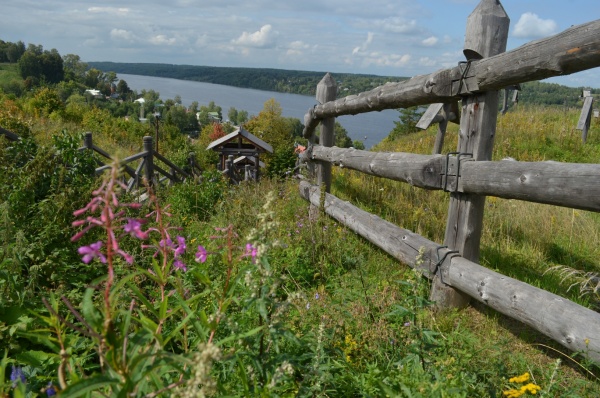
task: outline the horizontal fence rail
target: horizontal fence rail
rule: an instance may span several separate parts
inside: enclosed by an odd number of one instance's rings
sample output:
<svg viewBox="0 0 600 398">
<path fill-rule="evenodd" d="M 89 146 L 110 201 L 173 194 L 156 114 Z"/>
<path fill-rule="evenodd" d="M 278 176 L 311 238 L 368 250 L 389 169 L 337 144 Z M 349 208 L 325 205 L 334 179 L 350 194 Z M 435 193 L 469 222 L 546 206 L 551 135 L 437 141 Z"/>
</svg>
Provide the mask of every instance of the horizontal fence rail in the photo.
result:
<svg viewBox="0 0 600 398">
<path fill-rule="evenodd" d="M 13 141 L 18 141 L 22 138 L 20 136 L 12 132 L 1 127 L 0 128 L 0 134 L 4 135 L 8 140 Z"/>
<path fill-rule="evenodd" d="M 513 50 L 477 61 L 471 61 L 453 68 L 438 71 L 428 75 L 420 75 L 402 82 L 388 83 L 369 91 L 321 104 L 309 109 L 304 119 L 305 125 L 303 133 L 305 138 L 309 138 L 320 121 L 326 118 L 421 105 L 443 102 L 449 102 L 465 94 L 497 90 L 514 85 L 555 76 L 567 75 L 592 68 L 600 65 L 600 20 L 572 27 L 554 36 L 525 44 Z"/>
<path fill-rule="evenodd" d="M 600 363 L 600 314 L 559 296 L 495 272 L 452 253 L 446 248 L 419 235 L 388 222 L 332 195 L 326 194 L 322 211 L 336 220 L 402 262 L 421 271 L 424 275 L 431 279 L 436 272 L 440 273 L 443 282 L 467 294 L 474 299 L 512 318 L 524 323 L 556 341 L 572 351 L 582 351 L 592 360 Z M 302 180 L 299 187 L 301 196 L 315 206 L 320 206 L 321 194 L 320 188 Z"/>
<path fill-rule="evenodd" d="M 304 153 L 305 158 L 318 161 L 325 161 L 338 166 L 359 171 L 371 175 L 408 183 L 414 186 L 426 189 L 494 196 L 509 199 L 514 199 L 600 212 L 600 164 L 583 164 L 548 161 L 542 162 L 521 162 L 512 160 L 494 161 L 472 161 L 468 155 L 423 155 L 407 153 L 374 152 L 334 147 L 327 147 L 315 145 Z"/>
</svg>

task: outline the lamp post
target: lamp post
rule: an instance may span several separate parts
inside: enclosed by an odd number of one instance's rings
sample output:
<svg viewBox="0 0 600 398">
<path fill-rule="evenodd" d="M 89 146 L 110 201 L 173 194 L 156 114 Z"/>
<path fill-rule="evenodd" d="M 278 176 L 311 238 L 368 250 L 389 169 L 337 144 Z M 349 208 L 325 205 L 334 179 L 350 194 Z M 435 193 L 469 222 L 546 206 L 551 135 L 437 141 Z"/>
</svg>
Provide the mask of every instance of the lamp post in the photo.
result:
<svg viewBox="0 0 600 398">
<path fill-rule="evenodd" d="M 158 154 L 159 150 L 159 121 L 161 117 L 161 115 L 159 112 L 155 112 L 154 114 L 156 131 L 156 151 Z"/>
</svg>

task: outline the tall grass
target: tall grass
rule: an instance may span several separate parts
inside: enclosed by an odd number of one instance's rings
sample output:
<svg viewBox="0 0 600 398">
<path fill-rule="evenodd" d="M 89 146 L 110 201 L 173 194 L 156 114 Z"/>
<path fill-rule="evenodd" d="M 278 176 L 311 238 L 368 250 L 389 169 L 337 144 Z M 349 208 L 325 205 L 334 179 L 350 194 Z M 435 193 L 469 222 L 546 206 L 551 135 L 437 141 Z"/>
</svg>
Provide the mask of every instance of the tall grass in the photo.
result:
<svg viewBox="0 0 600 398">
<path fill-rule="evenodd" d="M 221 396 L 334 396 L 497 397 L 517 385 L 508 378 L 527 373 L 540 388 L 538 396 L 598 396 L 600 389 L 595 366 L 567 353 L 559 353 L 561 347 L 526 327 L 478 304 L 465 310 L 436 313 L 430 310 L 429 283 L 404 265 L 324 215 L 310 218 L 309 205 L 299 197 L 296 180 L 262 180 L 259 184 L 224 185 L 219 182 L 200 185 L 201 195 L 193 185 L 181 185 L 159 191 L 159 198 L 173 214 L 170 222 L 189 246 L 206 245 L 211 256 L 205 263 L 196 265 L 188 260 L 189 273 L 172 275 L 173 290 L 162 280 L 158 291 L 152 283 L 160 271 L 149 256 L 132 244 L 122 243 L 140 261 L 139 276 L 125 264 L 117 264 L 117 278 L 126 281 L 127 289 L 114 289 L 115 323 L 123 328 L 109 338 L 121 339 L 114 345 L 115 359 L 135 358 L 147 351 L 171 367 L 163 376 L 139 378 L 148 392 L 152 383 L 165 386 L 164 397 L 185 386 L 190 394 L 217 388 Z M 481 264 L 592 306 L 593 301 L 580 297 L 560 276 L 545 271 L 558 264 L 590 271 L 597 270 L 598 216 L 594 213 L 488 197 L 482 243 Z M 594 123 L 586 146 L 580 144 L 580 134 L 573 130 L 578 111 L 517 109 L 499 119 L 494 159 L 510 156 L 519 160 L 555 160 L 596 162 L 598 128 Z M 335 171 L 333 191 L 337 195 L 434 241 L 443 242 L 449 194 L 424 190 L 342 169 Z M 97 368 L 93 345 L 52 311 L 81 326 L 58 302 L 59 295 L 68 293 L 63 285 L 58 287 L 46 313 L 73 342 L 69 356 L 73 363 L 67 384 L 104 380 L 93 375 L 107 371 Z M 52 359 L 37 365 L 22 347 L 11 348 L 8 356 L 0 361 L 0 370 L 22 363 L 31 384 L 54 382 L 57 364 L 67 361 L 65 355 L 40 353 Z M 382 142 L 375 150 L 430 153 L 436 133 L 433 129 L 391 142 Z M 88 124 L 97 126 L 99 147 L 118 146 L 115 141 L 136 138 L 135 130 L 109 131 L 113 123 L 89 114 Z M 261 242 L 270 244 L 267 262 L 254 266 L 245 245 L 256 230 L 264 229 Z M 9 328 L 0 322 L 0 333 L 8 337 L 3 344 L 26 344 L 23 335 L 30 332 L 33 319 L 26 317 L 8 325 L 25 332 L 18 339 L 4 332 Z M 218 355 L 212 355 L 199 373 L 207 341 L 219 346 Z M 444 152 L 455 149 L 457 126 L 450 126 Z M 115 373 L 104 393 L 115 393 L 123 375 Z M 7 372 L 0 382 L 0 393 L 13 390 Z M 134 311 L 129 288 L 144 305 Z M 45 127 L 32 126 L 35 137 L 43 137 Z M 48 117 L 45 128 L 58 129 L 59 123 Z M 101 331 L 109 330 L 88 307 Z M 284 314 L 276 312 L 281 303 L 290 303 Z M 82 293 L 68 295 L 71 301 L 81 300 Z M 72 269 L 81 270 L 81 264 L 71 261 Z M 266 196 L 270 193 L 269 209 L 264 208 Z M 236 231 L 227 238 L 223 239 L 224 231 Z M 273 327 L 264 321 L 281 320 Z M 256 217 L 269 212 L 269 218 Z"/>
</svg>

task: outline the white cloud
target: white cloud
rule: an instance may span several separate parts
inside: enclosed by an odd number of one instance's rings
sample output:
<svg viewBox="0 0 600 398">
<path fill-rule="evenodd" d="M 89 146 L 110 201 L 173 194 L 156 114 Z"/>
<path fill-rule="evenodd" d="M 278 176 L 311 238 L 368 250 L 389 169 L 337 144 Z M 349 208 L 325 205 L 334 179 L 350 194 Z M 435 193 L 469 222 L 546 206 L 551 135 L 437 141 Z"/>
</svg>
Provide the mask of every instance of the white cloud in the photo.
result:
<svg viewBox="0 0 600 398">
<path fill-rule="evenodd" d="M 102 13 L 116 15 L 123 16 L 128 14 L 130 10 L 129 8 L 125 8 L 105 7 L 89 7 L 87 12 L 94 13 Z"/>
<path fill-rule="evenodd" d="M 150 43 L 154 45 L 161 46 L 168 45 L 166 46 L 171 46 L 176 44 L 177 40 L 174 38 L 169 38 L 165 35 L 161 34 L 151 37 L 149 40 Z"/>
<path fill-rule="evenodd" d="M 530 39 L 546 37 L 557 32 L 558 27 L 556 22 L 551 19 L 542 19 L 536 14 L 529 12 L 522 14 L 514 29 L 513 33 L 514 37 Z"/>
<path fill-rule="evenodd" d="M 360 46 L 353 49 L 352 54 L 359 54 L 357 53 L 362 52 L 366 51 L 369 46 L 373 41 L 374 34 L 372 32 L 368 32 L 366 41 Z"/>
<path fill-rule="evenodd" d="M 302 55 L 304 51 L 310 48 L 311 47 L 307 44 L 301 41 L 292 41 L 294 42 L 290 43 L 289 47 L 286 53 L 288 55 L 293 55 L 295 56 Z"/>
<path fill-rule="evenodd" d="M 425 46 L 429 47 L 434 46 L 438 43 L 439 39 L 437 37 L 433 36 L 423 40 L 422 43 Z"/>
<path fill-rule="evenodd" d="M 234 44 L 247 47 L 262 48 L 270 48 L 274 46 L 275 42 L 278 32 L 274 31 L 271 25 L 268 24 L 261 27 L 260 30 L 253 33 L 249 33 L 244 31 L 239 38 L 232 41 Z"/>
<path fill-rule="evenodd" d="M 209 43 L 209 39 L 207 35 L 206 34 L 202 34 L 204 35 L 199 36 L 194 44 L 198 47 L 204 47 Z"/>
<path fill-rule="evenodd" d="M 437 62 L 433 59 L 429 57 L 421 57 L 418 62 L 419 64 L 419 65 L 427 67 L 432 67 L 437 65 Z"/>
<path fill-rule="evenodd" d="M 410 61 L 412 57 L 408 54 L 401 55 L 399 54 L 384 54 L 377 52 L 372 52 L 363 58 L 362 62 L 364 66 L 369 66 L 373 65 L 383 67 L 399 67 L 406 66 Z"/>
<path fill-rule="evenodd" d="M 375 26 L 385 31 L 393 33 L 408 34 L 420 32 L 421 28 L 417 24 L 416 20 L 407 20 L 403 18 L 399 17 L 392 17 L 372 22 Z"/>
<path fill-rule="evenodd" d="M 135 41 L 136 38 L 134 34 L 130 31 L 129 31 L 122 29 L 118 29 L 114 28 L 116 29 L 112 29 L 110 33 L 110 37 L 114 40 L 121 41 L 126 41 L 131 42 Z"/>
</svg>

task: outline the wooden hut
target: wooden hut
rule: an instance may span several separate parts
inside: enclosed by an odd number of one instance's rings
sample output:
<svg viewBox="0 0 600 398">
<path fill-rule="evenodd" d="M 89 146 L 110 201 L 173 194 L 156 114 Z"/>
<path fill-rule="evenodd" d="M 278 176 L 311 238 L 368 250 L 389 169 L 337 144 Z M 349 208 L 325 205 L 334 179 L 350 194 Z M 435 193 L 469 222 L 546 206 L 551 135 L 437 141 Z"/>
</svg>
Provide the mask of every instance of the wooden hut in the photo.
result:
<svg viewBox="0 0 600 398">
<path fill-rule="evenodd" d="M 255 179 L 258 180 L 261 161 L 260 160 L 260 154 L 266 152 L 273 153 L 273 147 L 241 127 L 231 133 L 212 142 L 207 148 L 220 153 L 220 158 L 219 165 L 221 170 L 225 170 L 227 158 L 231 155 L 237 158 L 244 157 L 249 158 L 253 158 L 254 172 Z"/>
</svg>

